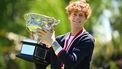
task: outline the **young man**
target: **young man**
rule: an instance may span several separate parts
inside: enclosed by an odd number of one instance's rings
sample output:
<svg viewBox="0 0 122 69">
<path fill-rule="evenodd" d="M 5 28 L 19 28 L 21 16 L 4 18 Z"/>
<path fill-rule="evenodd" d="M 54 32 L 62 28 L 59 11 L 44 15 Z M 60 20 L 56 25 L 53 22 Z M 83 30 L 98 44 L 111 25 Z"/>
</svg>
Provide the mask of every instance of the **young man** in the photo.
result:
<svg viewBox="0 0 122 69">
<path fill-rule="evenodd" d="M 71 30 L 70 32 L 59 36 L 56 39 L 55 36 L 54 32 L 52 33 L 46 30 L 42 30 L 38 29 L 39 41 L 42 43 L 46 44 L 46 45 L 50 50 L 51 55 L 50 53 L 51 62 L 50 60 L 51 65 L 51 69 L 89 69 L 90 67 L 90 63 L 94 47 L 94 39 L 84 28 L 84 24 L 86 20 L 87 20 L 91 13 L 91 9 L 89 5 L 85 0 L 80 0 L 82 1 L 71 2 L 66 8 L 68 15 L 69 21 L 70 19 Z M 56 46 L 59 47 L 58 49 L 55 48 Z M 54 50 L 56 49 L 56 51 Z"/>
</svg>

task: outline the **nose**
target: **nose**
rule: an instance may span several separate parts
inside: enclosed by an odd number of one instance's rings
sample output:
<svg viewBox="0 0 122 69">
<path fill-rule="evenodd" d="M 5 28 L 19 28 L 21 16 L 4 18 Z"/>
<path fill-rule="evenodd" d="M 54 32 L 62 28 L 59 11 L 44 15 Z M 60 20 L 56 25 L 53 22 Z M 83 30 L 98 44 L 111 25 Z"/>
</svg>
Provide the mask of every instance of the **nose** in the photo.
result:
<svg viewBox="0 0 122 69">
<path fill-rule="evenodd" d="M 72 18 L 74 19 L 78 19 L 79 17 L 80 16 L 76 15 Z"/>
</svg>

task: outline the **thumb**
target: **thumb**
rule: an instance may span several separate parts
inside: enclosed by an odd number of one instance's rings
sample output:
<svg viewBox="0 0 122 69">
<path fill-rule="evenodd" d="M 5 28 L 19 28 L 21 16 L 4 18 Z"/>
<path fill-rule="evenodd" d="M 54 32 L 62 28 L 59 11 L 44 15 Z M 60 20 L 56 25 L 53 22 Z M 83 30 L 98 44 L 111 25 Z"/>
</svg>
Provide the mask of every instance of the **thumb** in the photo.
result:
<svg viewBox="0 0 122 69">
<path fill-rule="evenodd" d="M 55 40 L 55 31 L 53 31 L 52 36 L 53 37 L 51 37 L 54 42 Z"/>
</svg>

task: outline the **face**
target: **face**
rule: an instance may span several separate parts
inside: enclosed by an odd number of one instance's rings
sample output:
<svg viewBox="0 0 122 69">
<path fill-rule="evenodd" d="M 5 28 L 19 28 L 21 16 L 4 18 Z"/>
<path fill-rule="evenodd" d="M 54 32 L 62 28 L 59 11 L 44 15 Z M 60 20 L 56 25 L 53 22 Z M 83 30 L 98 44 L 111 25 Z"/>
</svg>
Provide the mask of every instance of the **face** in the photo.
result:
<svg viewBox="0 0 122 69">
<path fill-rule="evenodd" d="M 69 19 L 71 23 L 76 24 L 83 24 L 86 19 L 85 15 L 81 12 L 71 12 L 71 14 L 69 14 Z"/>
</svg>

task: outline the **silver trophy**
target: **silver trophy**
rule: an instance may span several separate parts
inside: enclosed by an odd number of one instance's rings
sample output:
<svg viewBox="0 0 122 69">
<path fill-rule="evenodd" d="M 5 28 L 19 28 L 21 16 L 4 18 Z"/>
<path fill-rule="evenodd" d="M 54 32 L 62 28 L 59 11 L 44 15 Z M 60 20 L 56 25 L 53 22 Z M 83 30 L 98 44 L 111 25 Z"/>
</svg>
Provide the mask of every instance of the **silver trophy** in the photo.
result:
<svg viewBox="0 0 122 69">
<path fill-rule="evenodd" d="M 55 18 L 47 16 L 41 14 L 33 13 L 27 13 L 26 15 L 25 13 L 25 17 L 24 15 L 26 22 L 26 26 L 29 30 L 31 32 L 35 32 L 34 40 L 37 40 L 38 39 L 38 35 L 37 37 L 36 32 L 38 28 L 40 29 L 49 30 L 47 31 L 52 31 L 53 30 L 55 25 L 59 24 L 60 20 L 56 20 Z"/>
<path fill-rule="evenodd" d="M 21 52 L 18 54 L 17 53 L 17 57 L 30 61 L 39 63 L 44 64 L 46 63 L 46 59 L 48 54 L 47 51 L 48 53 L 48 47 L 47 49 L 45 44 L 39 44 L 37 43 L 38 35 L 36 34 L 37 30 L 38 29 L 42 29 L 50 31 L 53 31 L 54 30 L 54 26 L 60 23 L 60 20 L 56 20 L 55 18 L 40 14 L 34 13 L 28 13 L 24 15 L 24 17 L 26 21 L 26 25 L 27 29 L 31 32 L 34 32 L 34 40 L 30 39 L 24 39 L 22 42 Z"/>
</svg>

